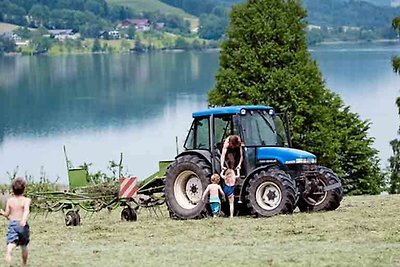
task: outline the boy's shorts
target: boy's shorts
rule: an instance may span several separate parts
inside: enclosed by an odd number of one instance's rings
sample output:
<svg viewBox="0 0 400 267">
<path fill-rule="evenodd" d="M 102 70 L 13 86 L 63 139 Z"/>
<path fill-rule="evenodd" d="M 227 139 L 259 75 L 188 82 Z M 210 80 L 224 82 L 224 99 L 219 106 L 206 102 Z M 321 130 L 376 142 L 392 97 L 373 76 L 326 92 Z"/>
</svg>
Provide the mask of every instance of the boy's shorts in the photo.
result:
<svg viewBox="0 0 400 267">
<path fill-rule="evenodd" d="M 23 227 L 20 226 L 19 221 L 13 220 L 9 222 L 7 234 L 7 239 L 6 241 L 7 245 L 11 243 L 15 243 L 18 246 L 27 246 L 30 240 L 30 234 L 29 225 L 27 224 Z"/>
<path fill-rule="evenodd" d="M 227 198 L 228 196 L 228 198 L 234 195 L 234 186 L 229 186 L 225 184 L 223 186 L 223 190 Z"/>
<path fill-rule="evenodd" d="M 219 214 L 220 210 L 220 203 L 218 202 L 211 202 L 210 204 L 211 210 L 213 215 L 215 215 Z"/>
</svg>

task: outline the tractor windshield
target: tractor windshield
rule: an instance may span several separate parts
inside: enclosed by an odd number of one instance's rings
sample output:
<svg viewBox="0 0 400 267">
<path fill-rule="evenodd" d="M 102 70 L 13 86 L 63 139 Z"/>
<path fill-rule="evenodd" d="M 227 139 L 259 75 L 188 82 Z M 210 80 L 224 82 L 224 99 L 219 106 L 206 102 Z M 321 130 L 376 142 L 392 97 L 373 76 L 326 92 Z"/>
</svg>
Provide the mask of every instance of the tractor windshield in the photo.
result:
<svg viewBox="0 0 400 267">
<path fill-rule="evenodd" d="M 277 146 L 277 137 L 275 129 L 274 122 L 271 116 L 267 112 L 259 111 L 248 111 L 242 118 L 242 124 L 246 146 Z"/>
</svg>

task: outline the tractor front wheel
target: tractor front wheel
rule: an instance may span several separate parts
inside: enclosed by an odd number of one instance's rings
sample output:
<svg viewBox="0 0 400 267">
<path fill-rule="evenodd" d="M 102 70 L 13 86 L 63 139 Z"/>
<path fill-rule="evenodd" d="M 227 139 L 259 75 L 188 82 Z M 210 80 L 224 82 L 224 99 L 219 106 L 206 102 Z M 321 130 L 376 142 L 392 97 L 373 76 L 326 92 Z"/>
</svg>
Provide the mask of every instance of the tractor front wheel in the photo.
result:
<svg viewBox="0 0 400 267">
<path fill-rule="evenodd" d="M 258 216 L 264 216 L 269 217 L 281 213 L 292 213 L 295 207 L 296 193 L 295 185 L 292 179 L 284 171 L 277 169 L 270 169 L 266 171 L 264 170 L 254 175 L 246 188 L 246 195 L 245 195 L 247 206 L 252 214 Z"/>
<path fill-rule="evenodd" d="M 343 197 L 343 188 L 339 179 L 335 173 L 331 170 L 325 167 L 319 166 L 318 165 L 317 170 L 316 185 L 311 187 L 312 190 L 308 190 L 308 193 L 300 192 L 300 197 L 297 204 L 301 212 L 312 211 L 323 211 L 321 210 L 329 211 L 334 210 L 338 208 Z M 337 187 L 326 191 L 325 188 L 333 185 L 337 185 Z"/>
<path fill-rule="evenodd" d="M 166 204 L 169 210 L 171 217 L 181 219 L 191 219 L 203 217 L 207 212 L 205 202 L 201 200 L 203 193 L 209 183 L 209 181 L 211 174 L 211 169 L 208 163 L 203 159 L 195 155 L 184 155 L 184 156 L 177 158 L 173 164 L 168 168 L 165 183 L 165 190 L 164 188 Z"/>
</svg>

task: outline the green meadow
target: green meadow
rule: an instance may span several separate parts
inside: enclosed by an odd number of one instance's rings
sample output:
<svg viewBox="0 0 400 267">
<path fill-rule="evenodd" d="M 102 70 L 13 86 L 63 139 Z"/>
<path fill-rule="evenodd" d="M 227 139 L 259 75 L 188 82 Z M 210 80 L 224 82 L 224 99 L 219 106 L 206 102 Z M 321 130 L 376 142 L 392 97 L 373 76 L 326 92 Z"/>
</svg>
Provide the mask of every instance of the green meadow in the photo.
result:
<svg viewBox="0 0 400 267">
<path fill-rule="evenodd" d="M 205 266 L 335 266 L 400 266 L 400 215 L 399 211 L 400 195 L 389 196 L 357 196 L 345 197 L 340 208 L 334 212 L 314 213 L 300 213 L 296 212 L 292 215 L 282 215 L 268 218 L 237 217 L 233 219 L 225 218 L 210 218 L 199 220 L 174 220 L 169 218 L 165 209 L 162 216 L 157 217 L 147 209 L 140 209 L 137 222 L 120 222 L 120 210 L 104 211 L 92 215 L 81 212 L 82 225 L 78 227 L 65 227 L 62 212 L 45 215 L 33 213 L 30 220 L 31 229 L 30 266 Z M 0 235 L 5 235 L 7 223 L 4 218 L 0 222 Z M 18 249 L 14 255 L 14 267 L 20 261 Z"/>
</svg>

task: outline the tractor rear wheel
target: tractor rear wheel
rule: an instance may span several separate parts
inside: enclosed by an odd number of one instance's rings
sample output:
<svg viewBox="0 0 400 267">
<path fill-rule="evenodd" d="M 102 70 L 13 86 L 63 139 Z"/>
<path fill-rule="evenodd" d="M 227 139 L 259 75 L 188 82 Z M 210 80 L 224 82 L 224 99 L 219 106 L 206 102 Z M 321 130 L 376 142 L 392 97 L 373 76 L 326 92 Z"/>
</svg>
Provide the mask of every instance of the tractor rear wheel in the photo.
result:
<svg viewBox="0 0 400 267">
<path fill-rule="evenodd" d="M 168 207 L 171 217 L 181 219 L 191 219 L 204 217 L 207 213 L 205 202 L 201 200 L 203 193 L 209 183 L 211 173 L 211 169 L 208 163 L 203 159 L 195 155 L 184 155 L 184 156 L 177 158 L 167 170 L 164 193 L 167 207 Z"/>
<path fill-rule="evenodd" d="M 248 208 L 253 215 L 269 217 L 281 213 L 292 213 L 295 207 L 296 195 L 296 188 L 294 182 L 291 177 L 281 170 L 273 168 L 275 169 L 263 170 L 253 176 L 246 188 L 246 193 L 245 197 Z"/>
<path fill-rule="evenodd" d="M 343 188 L 337 175 L 331 170 L 327 168 L 322 166 L 318 166 L 316 171 L 318 172 L 317 179 L 318 183 L 317 187 L 321 190 L 316 190 L 307 194 L 300 192 L 300 196 L 297 205 L 301 212 L 312 211 L 323 211 L 321 210 L 329 211 L 334 210 L 338 208 L 343 197 Z M 322 190 L 327 186 L 334 184 L 340 184 L 339 187 L 326 191 Z"/>
</svg>

